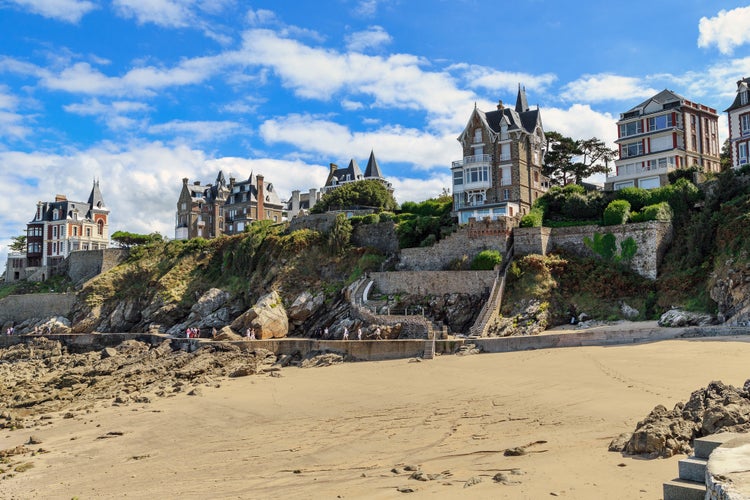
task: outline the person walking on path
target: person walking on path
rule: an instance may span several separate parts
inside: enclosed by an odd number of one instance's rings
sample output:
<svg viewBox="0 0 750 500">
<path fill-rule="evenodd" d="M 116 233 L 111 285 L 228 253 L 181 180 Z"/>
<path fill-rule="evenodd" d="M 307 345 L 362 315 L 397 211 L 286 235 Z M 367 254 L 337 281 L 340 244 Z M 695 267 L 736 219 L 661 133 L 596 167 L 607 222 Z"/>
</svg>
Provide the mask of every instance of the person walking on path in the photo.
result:
<svg viewBox="0 0 750 500">
<path fill-rule="evenodd" d="M 349 338 L 349 332 L 347 327 L 344 327 L 343 333 L 343 337 L 342 340 L 348 340 Z"/>
<path fill-rule="evenodd" d="M 357 330 L 357 336 L 358 340 L 362 340 L 362 330 L 360 326 Z"/>
</svg>

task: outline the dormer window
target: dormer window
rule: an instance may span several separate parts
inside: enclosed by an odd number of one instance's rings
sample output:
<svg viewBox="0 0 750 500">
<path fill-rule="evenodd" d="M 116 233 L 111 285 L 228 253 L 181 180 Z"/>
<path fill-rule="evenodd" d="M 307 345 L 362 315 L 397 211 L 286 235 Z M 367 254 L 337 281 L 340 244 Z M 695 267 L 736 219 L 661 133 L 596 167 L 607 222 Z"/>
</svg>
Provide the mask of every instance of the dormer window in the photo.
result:
<svg viewBox="0 0 750 500">
<path fill-rule="evenodd" d="M 743 90 L 745 91 L 740 92 L 740 104 L 743 105 L 747 105 L 748 103 L 748 90 Z"/>
</svg>

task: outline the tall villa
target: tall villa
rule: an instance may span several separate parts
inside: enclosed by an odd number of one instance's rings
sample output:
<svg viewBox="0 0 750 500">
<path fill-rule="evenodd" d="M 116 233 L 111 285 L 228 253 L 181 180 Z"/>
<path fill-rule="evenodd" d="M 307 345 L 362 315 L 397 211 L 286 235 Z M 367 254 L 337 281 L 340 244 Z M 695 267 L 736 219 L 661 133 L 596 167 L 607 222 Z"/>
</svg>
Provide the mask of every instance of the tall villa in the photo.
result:
<svg viewBox="0 0 750 500">
<path fill-rule="evenodd" d="M 706 172 L 718 172 L 720 168 L 720 149 L 718 137 L 718 116 L 716 110 L 705 105 L 693 102 L 669 90 L 664 90 L 620 115 L 620 119 L 617 123 L 619 155 L 613 175 L 608 175 L 605 184 L 605 190 L 617 190 L 627 187 L 638 187 L 648 189 L 659 187 L 668 183 L 668 173 L 677 169 L 697 166 Z"/>
<path fill-rule="evenodd" d="M 549 179 L 542 175 L 544 132 L 539 108 L 531 110 L 528 105 L 525 89 L 519 85 L 515 108 L 505 107 L 500 100 L 496 110 L 485 112 L 475 108 L 464 130 L 458 138 L 463 150 L 463 159 L 452 163 L 453 208 L 460 224 L 467 223 L 470 218 L 479 219 L 521 215 L 528 213 L 534 201 L 546 192 L 549 186 Z"/>
<path fill-rule="evenodd" d="M 175 234 L 175 239 L 189 239 L 198 237 L 213 238 L 223 234 L 232 235 L 242 233 L 249 224 L 256 220 L 271 220 L 279 223 L 282 219 L 283 205 L 271 183 L 265 184 L 263 175 L 250 175 L 247 180 L 239 181 L 231 177 L 228 181 L 220 170 L 214 184 L 202 185 L 199 180 L 190 184 L 188 178 L 183 178 L 183 185 L 177 204 Z"/>
<path fill-rule="evenodd" d="M 68 200 L 65 195 L 57 195 L 54 201 L 38 202 L 33 219 L 27 225 L 26 253 L 9 253 L 6 271 L 6 282 L 23 279 L 36 280 L 46 280 L 61 262 L 72 252 L 82 250 L 91 250 L 106 249 L 109 245 L 108 222 L 109 211 L 104 203 L 98 181 L 95 180 L 87 202 Z"/>
<path fill-rule="evenodd" d="M 314 188 L 310 189 L 308 193 L 302 193 L 298 190 L 293 191 L 290 199 L 287 205 L 287 211 L 290 218 L 302 213 L 306 213 L 319 201 L 323 194 L 340 186 L 349 183 L 362 180 L 375 180 L 382 183 L 389 191 L 393 191 L 392 185 L 384 178 L 381 170 L 373 151 L 371 151 L 364 174 L 355 159 L 351 159 L 346 169 L 341 169 L 334 163 L 329 163 L 329 173 L 324 186 L 318 190 Z"/>
<path fill-rule="evenodd" d="M 750 76 L 737 81 L 737 94 L 732 104 L 725 112 L 728 112 L 729 137 L 731 152 L 731 164 L 734 169 L 748 164 L 748 155 L 750 147 L 750 91 L 748 87 L 750 86 Z"/>
</svg>

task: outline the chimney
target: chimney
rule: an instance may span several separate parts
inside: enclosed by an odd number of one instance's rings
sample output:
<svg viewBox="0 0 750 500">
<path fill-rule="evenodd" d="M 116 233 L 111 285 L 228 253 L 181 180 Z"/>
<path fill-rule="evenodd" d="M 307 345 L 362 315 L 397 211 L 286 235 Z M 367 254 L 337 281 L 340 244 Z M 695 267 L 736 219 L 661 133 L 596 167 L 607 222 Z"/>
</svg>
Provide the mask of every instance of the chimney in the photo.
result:
<svg viewBox="0 0 750 500">
<path fill-rule="evenodd" d="M 67 201 L 66 195 L 58 194 L 55 197 L 55 202 Z"/>
<path fill-rule="evenodd" d="M 195 186 L 199 186 L 200 185 L 200 181 L 194 181 L 193 185 Z"/>
<path fill-rule="evenodd" d="M 336 171 L 338 167 L 337 164 L 333 163 L 329 163 L 329 169 L 330 172 L 334 172 Z"/>
<path fill-rule="evenodd" d="M 265 220 L 264 199 L 264 187 L 263 183 L 264 179 L 263 175 L 256 175 L 257 187 L 257 220 Z"/>
<path fill-rule="evenodd" d="M 504 108 L 503 101 L 501 100 L 499 100 L 497 106 L 497 110 L 503 110 Z"/>
</svg>

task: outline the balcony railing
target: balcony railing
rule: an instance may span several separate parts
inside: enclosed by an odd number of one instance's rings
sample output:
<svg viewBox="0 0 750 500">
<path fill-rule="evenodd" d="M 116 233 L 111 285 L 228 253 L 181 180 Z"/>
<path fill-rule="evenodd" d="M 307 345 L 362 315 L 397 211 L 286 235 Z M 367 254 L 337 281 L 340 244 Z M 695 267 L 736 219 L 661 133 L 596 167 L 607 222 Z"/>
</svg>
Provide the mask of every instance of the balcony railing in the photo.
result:
<svg viewBox="0 0 750 500">
<path fill-rule="evenodd" d="M 454 161 L 452 163 L 452 168 L 455 168 L 469 165 L 487 163 L 487 164 L 491 163 L 492 156 L 487 154 L 483 154 L 481 155 L 477 155 L 467 156 L 462 159 L 464 160 Z"/>
<path fill-rule="evenodd" d="M 607 181 L 615 181 L 639 177 L 639 176 L 653 174 L 662 174 L 676 169 L 675 164 L 668 164 L 665 166 L 653 166 L 631 165 L 625 165 L 616 169 L 617 175 L 608 176 Z"/>
</svg>

